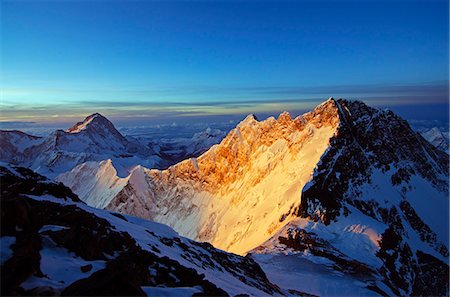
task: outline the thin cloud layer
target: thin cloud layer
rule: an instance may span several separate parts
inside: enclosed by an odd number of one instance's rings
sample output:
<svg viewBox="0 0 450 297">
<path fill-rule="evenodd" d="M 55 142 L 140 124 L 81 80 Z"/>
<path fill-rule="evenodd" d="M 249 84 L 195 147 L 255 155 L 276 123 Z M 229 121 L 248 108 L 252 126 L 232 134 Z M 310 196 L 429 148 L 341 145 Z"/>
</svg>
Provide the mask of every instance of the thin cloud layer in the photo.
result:
<svg viewBox="0 0 450 297">
<path fill-rule="evenodd" d="M 330 97 L 362 100 L 373 106 L 391 107 L 398 106 L 440 105 L 448 104 L 448 82 L 443 81 L 429 83 L 393 85 L 320 86 L 316 87 L 292 87 L 286 86 L 214 88 L 210 87 L 191 87 L 179 92 L 175 89 L 170 92 L 154 93 L 147 99 L 142 98 L 134 99 L 135 92 L 129 92 L 130 99 L 115 98 L 111 99 L 103 99 L 101 91 L 93 97 L 88 97 L 80 95 L 78 100 L 61 100 L 57 103 L 40 103 L 30 99 L 37 93 L 22 91 L 23 100 L 10 95 L 6 89 L 1 103 L 0 121 L 64 121 L 82 117 L 93 112 L 98 112 L 117 118 L 149 118 L 154 119 L 163 118 L 192 117 L 230 115 L 241 115 L 251 113 L 274 114 L 285 110 L 292 111 L 301 111 L 310 109 L 316 105 Z M 69 90 L 59 90 L 61 96 L 74 94 Z M 159 100 L 154 98 L 167 96 L 168 93 L 173 94 L 164 100 Z M 208 94 L 214 94 L 210 100 Z M 128 95 L 119 94 L 124 98 Z M 141 91 L 144 95 L 146 90 Z"/>
</svg>

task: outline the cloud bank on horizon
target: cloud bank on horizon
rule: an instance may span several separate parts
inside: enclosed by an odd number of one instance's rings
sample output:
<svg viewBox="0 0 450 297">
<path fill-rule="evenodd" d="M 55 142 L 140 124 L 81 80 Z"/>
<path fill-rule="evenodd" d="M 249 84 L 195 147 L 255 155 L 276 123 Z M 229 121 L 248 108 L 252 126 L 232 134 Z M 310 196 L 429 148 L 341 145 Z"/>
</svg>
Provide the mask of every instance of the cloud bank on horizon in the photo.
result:
<svg viewBox="0 0 450 297">
<path fill-rule="evenodd" d="M 2 122 L 13 120 L 45 122 L 58 121 L 73 121 L 94 112 L 99 112 L 119 120 L 146 119 L 157 120 L 167 118 L 172 119 L 182 117 L 188 117 L 195 118 L 211 116 L 232 115 L 238 116 L 252 113 L 268 115 L 275 115 L 285 110 L 297 113 L 309 110 L 326 99 L 331 95 L 336 98 L 344 98 L 364 101 L 372 106 L 387 107 L 402 111 L 411 109 L 412 115 L 427 106 L 433 110 L 431 114 L 418 115 L 412 118 L 418 119 L 431 117 L 445 120 L 448 112 L 442 106 L 448 105 L 448 82 L 434 82 L 424 84 L 389 86 L 382 85 L 336 86 L 326 86 L 314 88 L 300 87 L 277 87 L 214 89 L 215 88 L 196 88 L 188 92 L 201 98 L 219 92 L 227 99 L 213 98 L 208 101 L 203 100 L 173 101 L 181 94 L 187 90 L 167 90 L 164 94 L 173 100 L 162 101 L 128 100 L 67 100 L 56 103 L 35 103 L 30 104 L 4 100 L 0 103 L 2 107 L 0 118 Z M 158 91 L 147 91 L 143 90 L 138 92 L 152 94 Z M 9 90 L 3 90 L 7 97 Z"/>
<path fill-rule="evenodd" d="M 362 100 L 371 105 L 391 108 L 408 117 L 418 116 L 448 120 L 448 2 L 438 0 L 426 2 L 393 1 L 389 2 L 312 2 L 197 2 L 193 3 L 141 1 L 132 2 L 74 1 L 50 2 L 4 1 L 2 9 L 2 98 L 0 102 L 0 121 L 73 121 L 94 112 L 100 112 L 110 117 L 123 120 L 214 117 L 252 113 L 275 114 L 285 110 L 296 112 L 305 111 L 331 96 Z"/>
</svg>

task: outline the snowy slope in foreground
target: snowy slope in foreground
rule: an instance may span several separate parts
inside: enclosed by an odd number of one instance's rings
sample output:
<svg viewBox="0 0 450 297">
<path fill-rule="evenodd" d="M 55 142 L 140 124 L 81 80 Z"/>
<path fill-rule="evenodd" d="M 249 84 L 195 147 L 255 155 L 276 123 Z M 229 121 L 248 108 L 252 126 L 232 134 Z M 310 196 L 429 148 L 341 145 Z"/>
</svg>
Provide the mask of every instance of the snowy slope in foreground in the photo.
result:
<svg viewBox="0 0 450 297">
<path fill-rule="evenodd" d="M 206 243 L 200 243 L 181 237 L 169 227 L 141 219 L 90 207 L 81 202 L 69 189 L 59 184 L 55 184 L 27 169 L 18 167 L 14 168 L 1 166 L 0 171 L 3 185 L 9 185 L 2 193 L 1 252 L 1 295 L 24 295 L 28 294 L 49 295 L 147 295 L 189 296 L 195 293 L 218 296 L 244 294 L 255 296 L 293 295 L 304 296 L 299 292 L 282 290 L 268 281 L 263 271 L 253 260 L 221 251 Z"/>
</svg>

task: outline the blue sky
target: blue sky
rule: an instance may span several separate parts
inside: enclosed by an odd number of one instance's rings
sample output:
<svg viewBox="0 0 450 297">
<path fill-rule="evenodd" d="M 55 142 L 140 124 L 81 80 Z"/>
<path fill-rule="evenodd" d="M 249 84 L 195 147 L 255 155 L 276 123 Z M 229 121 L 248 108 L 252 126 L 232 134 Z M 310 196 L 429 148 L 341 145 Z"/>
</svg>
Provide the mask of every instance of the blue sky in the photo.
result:
<svg viewBox="0 0 450 297">
<path fill-rule="evenodd" d="M 272 114 L 285 110 L 296 112 L 308 109 L 331 96 L 363 100 L 372 105 L 389 107 L 408 117 L 448 118 L 448 2 L 436 0 L 418 2 L 408 1 L 345 1 L 263 2 L 256 1 L 236 2 L 203 1 L 199 2 L 113 1 L 7 1 L 2 1 L 2 92 L 0 121 L 71 121 L 96 111 L 117 119 L 163 120 L 169 118 L 235 115 L 254 113 Z"/>
</svg>

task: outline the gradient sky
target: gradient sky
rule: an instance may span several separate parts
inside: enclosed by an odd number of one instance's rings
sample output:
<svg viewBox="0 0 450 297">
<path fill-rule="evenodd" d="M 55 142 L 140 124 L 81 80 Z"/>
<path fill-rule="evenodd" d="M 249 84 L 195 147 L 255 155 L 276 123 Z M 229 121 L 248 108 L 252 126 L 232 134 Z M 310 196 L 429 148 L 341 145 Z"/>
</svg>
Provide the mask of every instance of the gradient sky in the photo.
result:
<svg viewBox="0 0 450 297">
<path fill-rule="evenodd" d="M 306 110 L 331 96 L 363 100 L 372 105 L 390 107 L 406 117 L 448 119 L 449 10 L 447 1 L 373 1 L 237 2 L 204 1 L 200 2 L 109 1 L 11 1 L 1 1 L 2 51 L 0 121 L 71 121 L 97 111 L 117 119 L 163 120 L 170 118 L 233 115 L 252 113 L 272 114 L 285 110 L 294 111 Z"/>
</svg>

